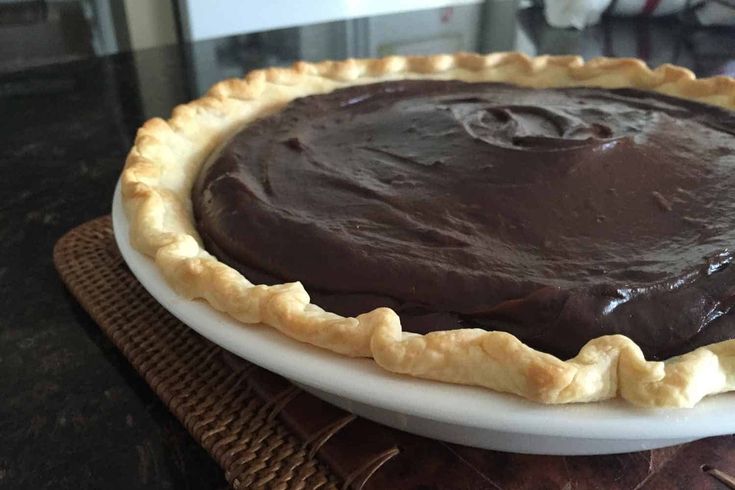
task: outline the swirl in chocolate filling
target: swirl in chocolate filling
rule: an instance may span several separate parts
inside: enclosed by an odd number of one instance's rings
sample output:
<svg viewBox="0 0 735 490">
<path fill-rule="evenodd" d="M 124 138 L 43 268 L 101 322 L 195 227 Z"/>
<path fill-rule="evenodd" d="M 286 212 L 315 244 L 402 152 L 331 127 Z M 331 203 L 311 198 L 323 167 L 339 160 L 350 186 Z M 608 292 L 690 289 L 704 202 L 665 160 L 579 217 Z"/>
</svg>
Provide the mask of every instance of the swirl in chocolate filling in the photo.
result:
<svg viewBox="0 0 735 490">
<path fill-rule="evenodd" d="M 663 358 L 735 336 L 735 267 L 730 267 L 735 234 L 735 114 L 723 109 L 639 90 L 582 88 L 530 89 L 501 84 L 427 80 L 390 82 L 352 87 L 296 100 L 279 112 L 248 125 L 204 165 L 192 193 L 197 228 L 208 250 L 255 282 L 303 281 L 315 304 L 344 315 L 354 315 L 385 305 L 398 311 L 405 330 L 419 333 L 472 327 L 508 331 L 532 347 L 566 358 L 575 354 L 590 338 L 617 333 L 628 335 L 651 358 Z"/>
</svg>

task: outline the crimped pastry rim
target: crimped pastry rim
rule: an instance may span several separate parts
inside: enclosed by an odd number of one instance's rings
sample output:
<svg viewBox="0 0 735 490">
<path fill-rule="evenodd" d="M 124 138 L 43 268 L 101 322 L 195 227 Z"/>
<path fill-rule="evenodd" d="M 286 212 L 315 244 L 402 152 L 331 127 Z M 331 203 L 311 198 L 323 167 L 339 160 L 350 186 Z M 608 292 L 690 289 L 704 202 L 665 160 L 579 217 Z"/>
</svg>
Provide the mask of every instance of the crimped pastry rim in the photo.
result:
<svg viewBox="0 0 735 490">
<path fill-rule="evenodd" d="M 409 78 L 499 81 L 534 87 L 596 86 L 640 88 L 735 109 L 735 80 L 726 76 L 698 79 L 687 69 L 665 64 L 653 71 L 638 59 L 596 58 L 585 63 L 579 56 L 528 56 L 518 53 L 458 54 L 420 57 L 393 57 L 313 63 L 298 62 L 290 68 L 274 68 L 252 71 L 242 79 L 230 79 L 214 85 L 204 97 L 175 108 L 170 119 L 152 118 L 139 129 L 121 177 L 122 200 L 130 223 L 130 239 L 133 247 L 152 258 L 170 286 L 187 299 L 200 299 L 244 323 L 264 323 L 291 337 L 347 356 L 371 357 L 382 367 L 393 372 L 448 382 L 481 386 L 544 403 L 590 402 L 620 397 L 636 405 L 652 407 L 691 407 L 707 395 L 735 390 L 735 339 L 701 347 L 686 354 L 660 362 L 646 361 L 638 345 L 622 335 L 601 336 L 590 341 L 568 362 L 528 347 L 510 333 L 472 329 L 434 332 L 424 335 L 402 332 L 398 316 L 389 308 L 379 308 L 353 318 L 344 318 L 311 304 L 307 293 L 299 282 L 269 286 L 252 284 L 243 276 L 205 251 L 194 226 L 189 195 L 193 181 L 207 156 L 248 122 L 275 111 L 294 98 L 358 84 Z"/>
</svg>

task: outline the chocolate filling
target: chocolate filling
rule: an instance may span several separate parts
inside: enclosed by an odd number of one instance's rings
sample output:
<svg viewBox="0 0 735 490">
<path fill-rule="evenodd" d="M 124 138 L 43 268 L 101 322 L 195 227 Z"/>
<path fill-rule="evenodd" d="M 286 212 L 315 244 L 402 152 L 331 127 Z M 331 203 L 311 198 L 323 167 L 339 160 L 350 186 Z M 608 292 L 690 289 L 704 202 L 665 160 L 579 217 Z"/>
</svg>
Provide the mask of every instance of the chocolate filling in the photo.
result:
<svg viewBox="0 0 735 490">
<path fill-rule="evenodd" d="M 640 90 L 580 88 L 534 90 L 501 84 L 426 80 L 390 82 L 359 86 L 295 100 L 279 112 L 248 125 L 204 165 L 192 192 L 196 224 L 207 249 L 255 282 L 302 281 L 318 306 L 350 317 L 384 305 L 397 310 L 405 330 L 419 333 L 473 327 L 510 332 L 532 347 L 566 358 L 574 355 L 591 338 L 620 332 L 634 340 L 649 358 L 663 358 L 735 336 L 735 267 L 730 267 L 735 236 L 735 112 Z"/>
</svg>

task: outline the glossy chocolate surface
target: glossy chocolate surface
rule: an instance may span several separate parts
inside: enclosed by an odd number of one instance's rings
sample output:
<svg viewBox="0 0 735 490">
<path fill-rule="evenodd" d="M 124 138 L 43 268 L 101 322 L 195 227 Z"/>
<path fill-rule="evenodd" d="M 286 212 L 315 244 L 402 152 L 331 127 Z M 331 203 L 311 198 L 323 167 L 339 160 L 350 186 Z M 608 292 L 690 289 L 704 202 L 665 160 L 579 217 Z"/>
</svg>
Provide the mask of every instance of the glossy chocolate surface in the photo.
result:
<svg viewBox="0 0 735 490">
<path fill-rule="evenodd" d="M 638 90 L 577 88 L 534 90 L 493 83 L 471 84 L 455 81 L 402 81 L 354 87 L 294 101 L 282 111 L 246 127 L 206 164 L 192 192 L 197 226 L 209 250 L 256 282 L 302 281 L 318 305 L 344 315 L 357 315 L 378 306 L 390 306 L 400 314 L 405 330 L 417 332 L 473 327 L 509 331 L 531 346 L 562 357 L 572 357 L 589 339 L 618 332 L 636 340 L 648 357 L 661 358 L 735 336 L 735 322 L 729 312 L 735 301 L 735 267 L 729 267 L 735 242 L 735 114 L 722 109 Z"/>
</svg>

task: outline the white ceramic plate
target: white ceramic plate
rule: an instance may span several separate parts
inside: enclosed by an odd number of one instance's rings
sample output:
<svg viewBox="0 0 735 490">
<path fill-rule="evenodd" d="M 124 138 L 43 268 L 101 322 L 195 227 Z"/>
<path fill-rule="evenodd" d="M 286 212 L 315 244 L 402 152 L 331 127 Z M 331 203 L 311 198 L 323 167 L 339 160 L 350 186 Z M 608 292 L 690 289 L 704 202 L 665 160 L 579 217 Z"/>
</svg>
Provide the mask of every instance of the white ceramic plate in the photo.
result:
<svg viewBox="0 0 735 490">
<path fill-rule="evenodd" d="M 735 392 L 705 399 L 693 409 L 659 410 L 637 409 L 618 401 L 599 403 L 556 406 L 539 405 L 511 395 L 502 394 L 479 388 L 440 383 L 391 374 L 381 369 L 370 360 L 346 358 L 290 339 L 273 329 L 260 325 L 244 325 L 217 311 L 204 302 L 186 300 L 177 295 L 163 279 L 152 260 L 131 248 L 128 238 L 128 222 L 122 209 L 118 185 L 113 202 L 113 222 L 116 241 L 125 260 L 136 277 L 158 302 L 174 315 L 206 338 L 239 356 L 287 378 L 317 396 L 356 414 L 399 429 L 434 438 L 476 447 L 524 453 L 569 455 L 619 453 L 662 447 L 705 437 L 735 433 Z"/>
</svg>

